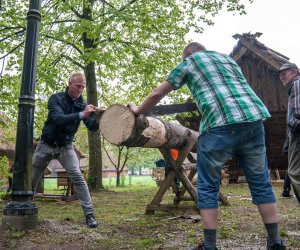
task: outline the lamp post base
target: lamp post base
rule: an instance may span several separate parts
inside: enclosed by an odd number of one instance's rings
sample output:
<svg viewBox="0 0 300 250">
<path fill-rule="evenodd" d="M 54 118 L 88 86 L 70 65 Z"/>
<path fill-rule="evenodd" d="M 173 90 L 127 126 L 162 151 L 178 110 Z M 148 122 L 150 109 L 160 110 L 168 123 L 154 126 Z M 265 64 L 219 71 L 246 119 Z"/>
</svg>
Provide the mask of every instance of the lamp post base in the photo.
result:
<svg viewBox="0 0 300 250">
<path fill-rule="evenodd" d="M 27 202 L 13 201 L 9 203 L 8 203 L 6 207 L 3 209 L 2 226 L 5 229 L 14 229 L 20 231 L 29 230 L 33 229 L 37 226 L 38 220 L 38 209 L 36 205 L 32 202 Z"/>
</svg>

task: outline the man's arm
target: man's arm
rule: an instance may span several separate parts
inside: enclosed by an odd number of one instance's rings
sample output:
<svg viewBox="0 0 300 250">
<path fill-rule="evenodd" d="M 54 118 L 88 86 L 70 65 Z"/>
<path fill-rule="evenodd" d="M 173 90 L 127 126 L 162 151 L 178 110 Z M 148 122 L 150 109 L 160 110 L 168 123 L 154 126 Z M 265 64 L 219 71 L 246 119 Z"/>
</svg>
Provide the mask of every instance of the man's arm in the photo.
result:
<svg viewBox="0 0 300 250">
<path fill-rule="evenodd" d="M 60 126 L 69 125 L 67 124 L 73 123 L 80 120 L 79 115 L 79 113 L 77 113 L 65 114 L 62 108 L 62 106 L 60 98 L 57 94 L 55 94 L 51 96 L 48 101 L 48 105 L 49 115 L 52 121 L 56 124 Z"/>
<path fill-rule="evenodd" d="M 172 86 L 169 82 L 165 80 L 162 84 L 155 88 L 145 99 L 139 107 L 137 107 L 133 104 L 128 104 L 128 107 L 137 115 L 143 114 L 147 112 L 153 107 L 165 96 L 174 89 L 173 84 Z"/>
<path fill-rule="evenodd" d="M 89 130 L 93 131 L 97 131 L 99 128 L 99 122 L 102 115 L 105 110 L 104 109 L 91 105 L 94 107 L 89 110 L 87 106 L 88 106 L 87 104 L 85 111 L 87 111 L 86 114 L 86 116 L 82 118 L 84 123 Z"/>
<path fill-rule="evenodd" d="M 293 89 L 294 93 L 293 98 L 291 101 L 293 106 L 294 106 L 293 110 L 293 114 L 292 116 L 287 119 L 289 119 L 288 123 L 289 129 L 292 134 L 297 133 L 295 132 L 299 133 L 300 129 L 300 80 L 295 80 L 297 81 L 294 81 Z"/>
</svg>

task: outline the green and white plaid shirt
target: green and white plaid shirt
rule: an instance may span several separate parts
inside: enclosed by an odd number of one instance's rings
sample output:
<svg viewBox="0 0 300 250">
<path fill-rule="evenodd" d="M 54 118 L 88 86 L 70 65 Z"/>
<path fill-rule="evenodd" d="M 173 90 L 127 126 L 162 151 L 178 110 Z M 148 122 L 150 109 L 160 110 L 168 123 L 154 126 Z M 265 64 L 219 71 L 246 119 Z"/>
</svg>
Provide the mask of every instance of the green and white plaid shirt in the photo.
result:
<svg viewBox="0 0 300 250">
<path fill-rule="evenodd" d="M 166 80 L 177 89 L 186 84 L 191 92 L 196 103 L 202 115 L 199 129 L 201 134 L 211 128 L 230 124 L 246 122 L 251 122 L 263 119 L 269 118 L 270 114 L 265 106 L 250 87 L 243 75 L 240 68 L 232 58 L 227 55 L 212 51 L 204 50 L 193 54 L 184 60 L 174 68 Z"/>
</svg>

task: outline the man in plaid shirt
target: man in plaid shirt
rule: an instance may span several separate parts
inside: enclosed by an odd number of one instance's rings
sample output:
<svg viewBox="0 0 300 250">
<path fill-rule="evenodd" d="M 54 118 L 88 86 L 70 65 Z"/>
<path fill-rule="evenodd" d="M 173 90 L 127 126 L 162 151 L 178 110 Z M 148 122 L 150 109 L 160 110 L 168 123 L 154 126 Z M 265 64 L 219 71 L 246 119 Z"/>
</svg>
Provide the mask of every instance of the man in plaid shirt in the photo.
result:
<svg viewBox="0 0 300 250">
<path fill-rule="evenodd" d="M 189 44 L 183 51 L 183 61 L 173 69 L 165 81 L 151 92 L 139 107 L 132 104 L 127 105 L 138 115 L 145 113 L 170 92 L 187 85 L 201 113 L 200 132 L 197 151 L 197 162 L 198 182 L 197 186 L 198 196 L 198 205 L 204 225 L 204 240 L 196 249 L 216 249 L 216 234 L 218 211 L 218 205 L 221 170 L 228 159 L 233 156 L 237 158 L 249 184 L 253 203 L 257 206 L 263 222 L 265 224 L 268 235 L 267 249 L 286 249 L 278 234 L 278 223 L 276 203 L 269 176 L 267 163 L 265 143 L 263 121 L 270 117 L 268 110 L 247 83 L 239 67 L 233 59 L 227 55 L 207 50 L 203 45 L 194 42 Z"/>
<path fill-rule="evenodd" d="M 300 195 L 300 146 L 299 148 L 300 142 L 300 73 L 298 68 L 295 64 L 291 63 L 284 63 L 278 72 L 279 73 L 279 77 L 284 86 L 289 86 L 289 95 L 288 104 L 287 119 L 288 133 L 288 137 L 286 142 L 288 150 L 288 174 L 290 178 L 295 191 L 296 196 L 300 204 L 299 193 Z"/>
</svg>

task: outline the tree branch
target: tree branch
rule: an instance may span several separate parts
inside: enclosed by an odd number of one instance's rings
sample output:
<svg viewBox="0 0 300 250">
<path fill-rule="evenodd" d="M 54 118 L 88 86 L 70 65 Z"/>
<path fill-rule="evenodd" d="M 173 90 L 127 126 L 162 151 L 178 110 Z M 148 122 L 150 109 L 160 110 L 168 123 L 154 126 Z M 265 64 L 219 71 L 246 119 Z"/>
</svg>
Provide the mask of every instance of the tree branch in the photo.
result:
<svg viewBox="0 0 300 250">
<path fill-rule="evenodd" d="M 10 54 L 13 53 L 13 52 L 24 44 L 24 41 L 23 41 L 20 43 L 11 50 L 2 56 L 1 55 L 0 60 L 4 59 L 6 57 Z"/>
<path fill-rule="evenodd" d="M 112 8 L 116 8 L 115 7 L 106 1 L 104 0 L 100 0 L 101 2 L 107 5 Z"/>
<path fill-rule="evenodd" d="M 117 170 L 117 166 L 116 165 L 112 160 L 105 146 L 104 139 L 103 140 L 103 144 L 102 142 L 103 148 L 110 161 Z"/>
<path fill-rule="evenodd" d="M 124 10 L 129 6 L 136 2 L 138 0 L 133 0 L 131 1 L 127 4 L 122 7 L 118 10 L 119 12 Z"/>
<path fill-rule="evenodd" d="M 0 29 L 0 32 L 7 30 L 16 29 L 21 29 L 25 30 L 25 28 L 21 26 L 7 27 L 9 26 L 2 26 L 3 29 Z"/>
<path fill-rule="evenodd" d="M 74 64 L 76 65 L 82 69 L 84 69 L 84 66 L 76 61 L 72 58 L 69 56 L 62 54 L 61 57 L 66 59 L 70 61 Z"/>
<path fill-rule="evenodd" d="M 70 10 L 72 10 L 75 15 L 79 18 L 83 18 L 83 15 L 81 14 L 72 7 L 69 6 Z M 67 2 L 65 0 L 61 0 L 65 3 Z"/>
<path fill-rule="evenodd" d="M 74 20 L 70 19 L 71 20 L 61 20 L 52 22 L 52 24 L 67 23 L 76 23 L 77 21 L 78 20 Z"/>
<path fill-rule="evenodd" d="M 64 43 L 71 46 L 76 50 L 82 55 L 83 54 L 81 50 L 76 46 L 72 43 L 68 42 L 64 41 L 66 40 L 60 39 L 59 39 L 55 37 L 49 35 L 45 35 L 46 38 L 49 38 L 54 40 L 57 41 Z"/>
<path fill-rule="evenodd" d="M 7 36 L 0 40 L 0 42 L 2 42 L 9 38 L 10 38 L 16 35 L 17 36 L 23 33 L 25 33 L 26 29 L 24 27 L 24 29 L 17 32 L 14 32 L 14 33 Z"/>
<path fill-rule="evenodd" d="M 126 151 L 127 149 L 125 156 L 125 158 L 120 171 L 121 173 L 123 171 L 126 164 L 129 158 L 129 147 L 126 147 Z"/>
</svg>

